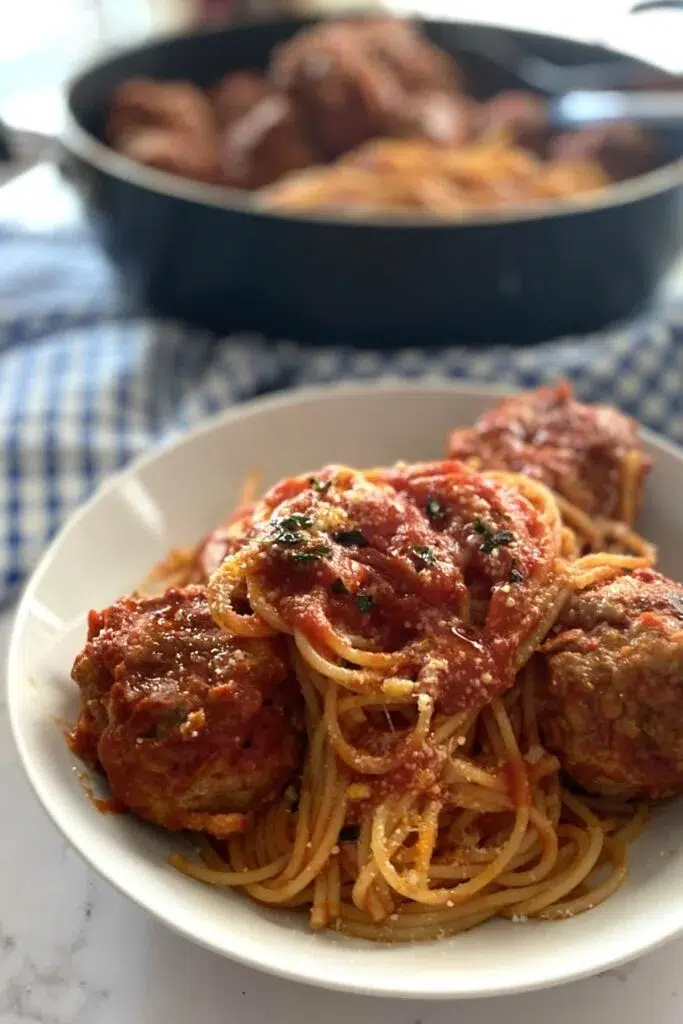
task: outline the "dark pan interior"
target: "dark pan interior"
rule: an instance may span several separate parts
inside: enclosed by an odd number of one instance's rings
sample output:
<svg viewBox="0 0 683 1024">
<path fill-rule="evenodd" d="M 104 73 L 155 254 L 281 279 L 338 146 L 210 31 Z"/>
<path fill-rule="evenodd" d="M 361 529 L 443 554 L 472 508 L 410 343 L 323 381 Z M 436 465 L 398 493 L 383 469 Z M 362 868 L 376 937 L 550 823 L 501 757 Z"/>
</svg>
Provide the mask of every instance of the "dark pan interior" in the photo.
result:
<svg viewBox="0 0 683 1024">
<path fill-rule="evenodd" d="M 206 87 L 214 83 L 229 71 L 248 68 L 261 69 L 266 67 L 273 48 L 290 37 L 314 19 L 288 19 L 281 21 L 242 25 L 161 40 L 117 56 L 87 72 L 74 83 L 70 92 L 70 108 L 77 121 L 90 133 L 102 141 L 105 116 L 114 89 L 123 80 L 132 76 L 147 76 L 162 80 L 185 79 Z M 465 78 L 468 91 L 477 99 L 485 99 L 500 91 L 522 85 L 514 75 L 476 54 L 461 51 L 461 40 L 466 40 L 471 26 L 450 22 L 424 20 L 419 22 L 426 35 L 456 58 Z M 526 53 L 566 67 L 597 63 L 618 62 L 639 72 L 649 69 L 647 64 L 601 48 L 569 40 L 485 26 L 476 26 L 477 45 L 485 46 L 488 37 L 493 44 L 502 36 L 511 36 Z M 683 131 L 659 133 L 664 158 L 669 161 L 683 154 Z"/>
</svg>

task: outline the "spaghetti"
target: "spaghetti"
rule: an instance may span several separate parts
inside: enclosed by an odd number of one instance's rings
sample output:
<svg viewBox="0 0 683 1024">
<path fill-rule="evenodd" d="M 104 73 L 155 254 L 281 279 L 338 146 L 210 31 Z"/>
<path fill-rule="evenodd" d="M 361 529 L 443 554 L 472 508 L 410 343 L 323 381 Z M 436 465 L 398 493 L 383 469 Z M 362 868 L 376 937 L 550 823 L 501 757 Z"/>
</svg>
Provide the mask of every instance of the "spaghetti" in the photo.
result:
<svg viewBox="0 0 683 1024">
<path fill-rule="evenodd" d="M 251 474 L 233 514 L 195 547 L 173 551 L 145 582 L 141 593 L 90 617 L 88 642 L 73 666 L 83 701 L 71 748 L 100 763 L 121 803 L 162 827 L 196 829 L 199 859 L 173 854 L 172 865 L 201 882 L 240 889 L 263 905 L 306 911 L 313 929 L 333 928 L 359 938 L 392 942 L 431 939 L 464 931 L 491 917 L 560 919 L 590 909 L 611 895 L 627 876 L 626 848 L 648 822 L 648 804 L 625 799 L 683 791 L 683 759 L 670 725 L 680 700 L 671 666 L 683 664 L 683 588 L 652 571 L 656 552 L 634 529 L 648 465 L 634 422 L 613 409 L 580 405 L 566 383 L 504 400 L 471 427 L 451 434 L 448 460 L 361 471 L 340 465 L 281 481 L 257 501 L 258 476 Z M 578 794 L 562 769 L 577 779 L 610 796 Z"/>
<path fill-rule="evenodd" d="M 576 542 L 576 554 L 609 552 L 624 553 L 649 560 L 654 560 L 654 549 L 633 531 L 641 501 L 644 482 L 650 466 L 634 421 L 612 407 L 587 405 L 576 400 L 569 381 L 561 381 L 554 385 L 506 398 L 481 416 L 472 427 L 454 430 L 449 439 L 449 457 L 464 461 L 474 469 L 513 471 L 540 481 L 552 490 L 564 521 Z"/>
<path fill-rule="evenodd" d="M 332 164 L 296 171 L 263 190 L 262 197 L 267 208 L 281 211 L 340 210 L 363 214 L 400 210 L 421 211 L 436 218 L 461 217 L 481 210 L 488 211 L 553 201 L 579 199 L 608 185 L 609 179 L 596 160 L 585 159 L 544 161 L 503 137 L 486 138 L 464 145 L 444 146 L 420 139 L 384 139 L 369 143 Z"/>
<path fill-rule="evenodd" d="M 395 942 L 435 938 L 464 931 L 493 916 L 554 919 L 570 916 L 600 903 L 619 887 L 626 874 L 626 846 L 647 823 L 647 806 L 576 795 L 563 786 L 558 759 L 542 747 L 537 718 L 538 649 L 570 592 L 653 560 L 648 546 L 633 537 L 634 553 L 581 554 L 583 514 L 533 480 L 508 472 L 477 473 L 448 461 L 362 473 L 339 466 L 280 483 L 238 520 L 239 541 L 209 582 L 209 601 L 218 624 L 239 638 L 285 636 L 306 709 L 306 753 L 300 777 L 277 801 L 255 814 L 247 830 L 223 840 L 199 839 L 200 863 L 175 853 L 170 861 L 184 873 L 211 885 L 238 887 L 264 905 L 307 909 L 312 929 L 331 927 L 358 938 Z"/>
</svg>

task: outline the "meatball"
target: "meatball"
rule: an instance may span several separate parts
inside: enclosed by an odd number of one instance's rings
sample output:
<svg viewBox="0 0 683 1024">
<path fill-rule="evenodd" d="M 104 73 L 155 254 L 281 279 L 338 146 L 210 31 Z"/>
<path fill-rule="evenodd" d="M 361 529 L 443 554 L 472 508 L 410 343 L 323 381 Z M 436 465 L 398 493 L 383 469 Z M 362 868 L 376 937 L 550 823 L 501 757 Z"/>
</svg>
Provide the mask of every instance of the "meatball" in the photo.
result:
<svg viewBox="0 0 683 1024">
<path fill-rule="evenodd" d="M 610 180 L 619 181 L 634 177 L 653 169 L 657 164 L 657 146 L 655 138 L 637 126 L 626 123 L 616 123 L 587 128 L 557 136 L 550 145 L 550 156 L 559 161 L 592 161 L 602 168 Z"/>
<path fill-rule="evenodd" d="M 120 85 L 115 95 L 106 129 L 107 138 L 111 145 L 132 160 L 191 179 L 212 182 L 220 181 L 221 174 L 218 159 L 218 138 L 216 121 L 209 99 L 199 88 L 188 82 L 157 82 L 150 79 L 139 78 L 129 80 Z"/>
<path fill-rule="evenodd" d="M 421 36 L 410 24 L 401 20 L 381 18 L 320 24 L 300 33 L 277 50 L 271 66 L 273 81 L 296 101 L 325 159 L 332 159 L 375 137 L 410 133 L 416 130 L 416 125 L 430 116 L 424 109 L 410 109 L 409 99 L 423 93 L 453 93 L 457 91 L 457 79 L 454 64 L 450 57 Z M 448 115 L 452 127 L 457 119 L 460 132 L 460 121 L 451 110 Z M 425 100 L 422 107 L 429 107 L 429 101 Z"/>
<path fill-rule="evenodd" d="M 301 117 L 293 101 L 287 95 L 274 92 L 265 97 L 230 125 L 224 134 L 220 146 L 220 162 L 226 183 L 242 188 L 255 189 L 271 184 L 287 173 L 303 169 L 315 163 L 318 154 L 308 140 Z"/>
<path fill-rule="evenodd" d="M 545 744 L 558 755 L 565 771 L 588 791 L 622 796 L 657 798 L 683 792 L 683 587 L 651 570 L 640 570 L 572 596 L 544 648 L 547 673 L 539 694 L 539 722 Z"/>
<path fill-rule="evenodd" d="M 546 387 L 506 399 L 479 419 L 472 428 L 457 430 L 450 437 L 449 454 L 451 458 L 469 461 L 484 469 L 519 472 L 540 481 L 590 516 L 599 516 L 632 524 L 639 506 L 645 474 L 649 468 L 635 421 L 611 407 L 585 405 L 575 399 L 570 384 L 563 382 L 553 387 Z M 625 486 L 628 476 L 634 486 Z"/>
<path fill-rule="evenodd" d="M 483 137 L 505 135 L 513 143 L 528 149 L 543 157 L 546 153 L 550 136 L 550 122 L 547 102 L 541 97 L 533 92 L 522 90 L 510 90 L 499 93 L 482 106 L 479 118 L 479 130 Z"/>
<path fill-rule="evenodd" d="M 87 644 L 75 660 L 71 676 L 81 690 L 81 713 L 71 739 L 74 752 L 98 764 L 106 774 L 113 796 L 134 813 L 167 829 L 198 829 L 220 836 L 245 825 L 241 812 L 277 795 L 299 764 L 302 730 L 299 689 L 290 674 L 284 646 L 274 639 L 238 639 L 220 630 L 210 614 L 203 586 L 190 586 L 153 598 L 123 598 L 104 611 L 90 613 Z"/>
<path fill-rule="evenodd" d="M 226 75 L 210 90 L 209 94 L 218 126 L 224 129 L 246 114 L 264 98 L 273 94 L 274 90 L 264 75 L 251 71 L 236 71 Z"/>
</svg>

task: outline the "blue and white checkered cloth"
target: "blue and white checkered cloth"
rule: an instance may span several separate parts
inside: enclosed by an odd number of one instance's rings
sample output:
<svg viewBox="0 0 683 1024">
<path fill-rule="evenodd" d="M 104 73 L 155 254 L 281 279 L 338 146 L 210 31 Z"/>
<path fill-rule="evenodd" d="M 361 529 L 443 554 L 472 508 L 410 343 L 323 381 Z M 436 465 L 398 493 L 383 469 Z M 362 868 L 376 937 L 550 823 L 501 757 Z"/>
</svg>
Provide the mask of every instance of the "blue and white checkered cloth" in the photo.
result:
<svg viewBox="0 0 683 1024">
<path fill-rule="evenodd" d="M 585 400 L 613 402 L 651 427 L 683 445 L 683 305 L 624 329 L 585 339 L 570 339 L 527 348 L 474 350 L 459 346 L 425 352 L 418 347 L 394 352 L 308 347 L 297 343 L 242 336 L 216 340 L 201 331 L 136 315 L 118 292 L 103 258 L 82 224 L 75 222 L 47 233 L 0 223 L 0 604 L 12 596 L 66 517 L 106 476 L 149 447 L 228 406 L 277 389 L 354 380 L 440 378 L 532 386 L 566 375 Z"/>
</svg>

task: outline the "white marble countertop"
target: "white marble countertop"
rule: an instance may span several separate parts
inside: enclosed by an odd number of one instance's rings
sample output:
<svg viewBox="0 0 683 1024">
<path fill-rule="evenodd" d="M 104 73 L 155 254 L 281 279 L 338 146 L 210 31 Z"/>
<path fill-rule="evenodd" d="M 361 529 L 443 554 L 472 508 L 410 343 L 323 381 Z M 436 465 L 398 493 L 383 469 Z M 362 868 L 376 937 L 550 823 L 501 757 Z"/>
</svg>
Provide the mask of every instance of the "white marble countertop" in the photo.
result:
<svg viewBox="0 0 683 1024">
<path fill-rule="evenodd" d="M 632 964 L 587 981 L 542 993 L 485 1001 L 425 1003 L 370 999 L 324 992 L 261 975 L 198 948 L 159 925 L 94 874 L 67 845 L 40 808 L 24 776 L 12 740 L 7 719 L 3 680 L 0 689 L 0 820 L 3 824 L 0 846 L 0 1024 L 246 1024 L 298 1024 L 310 1022 L 332 1024 L 493 1024 L 576 1024 L 584 1020 L 606 1024 L 679 1024 L 683 1019 L 682 940 Z M 0 617 L 0 655 L 3 667 L 11 614 Z"/>
</svg>

